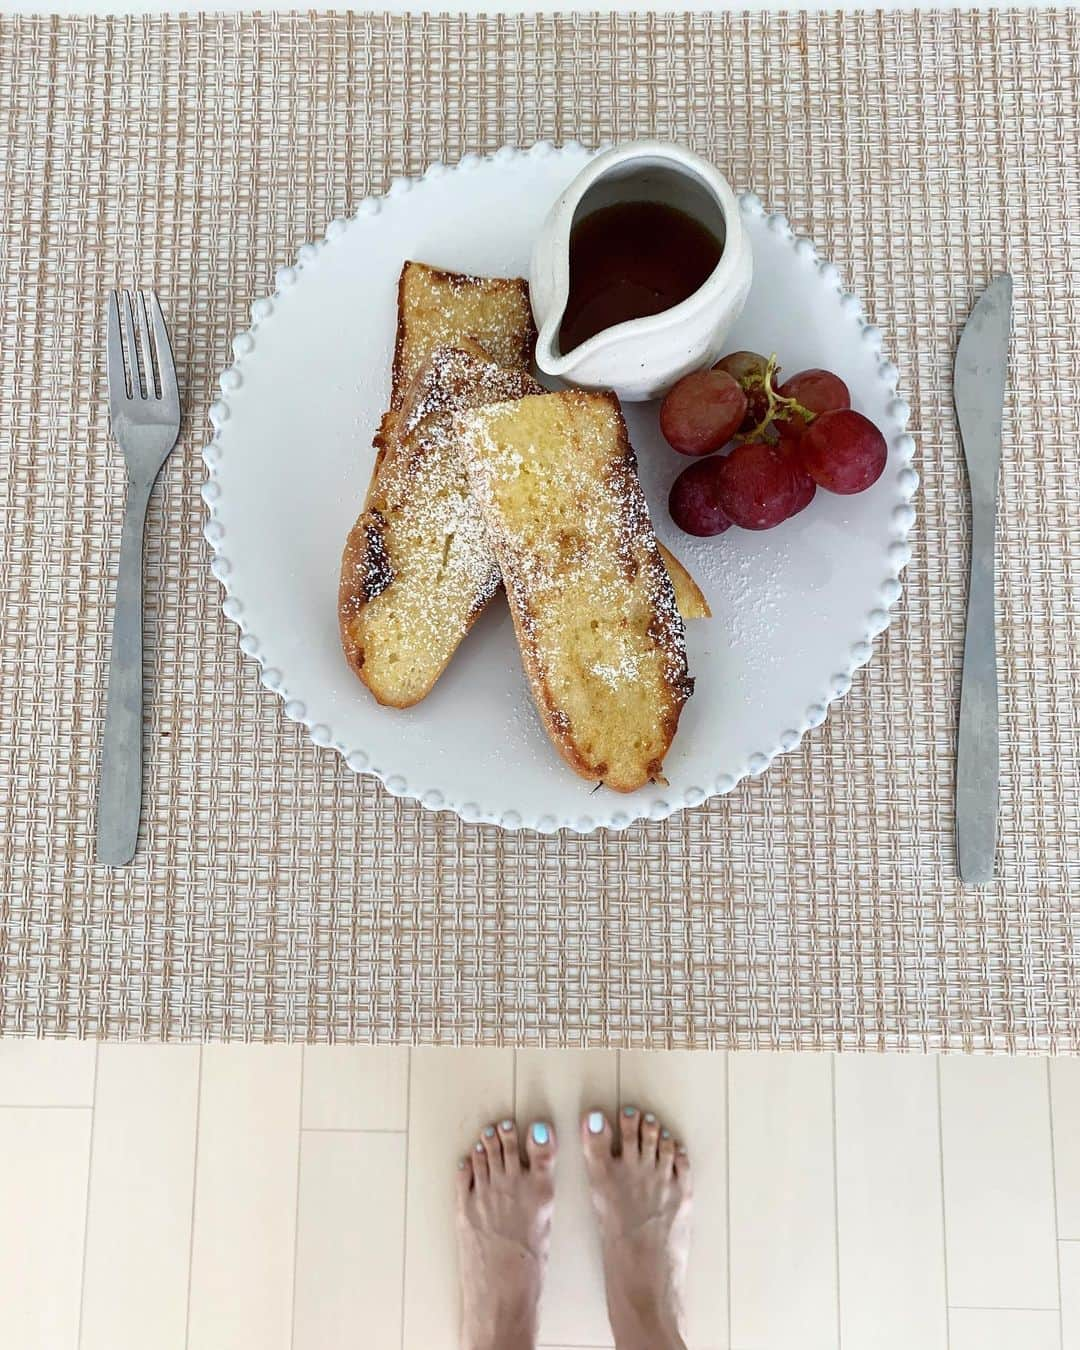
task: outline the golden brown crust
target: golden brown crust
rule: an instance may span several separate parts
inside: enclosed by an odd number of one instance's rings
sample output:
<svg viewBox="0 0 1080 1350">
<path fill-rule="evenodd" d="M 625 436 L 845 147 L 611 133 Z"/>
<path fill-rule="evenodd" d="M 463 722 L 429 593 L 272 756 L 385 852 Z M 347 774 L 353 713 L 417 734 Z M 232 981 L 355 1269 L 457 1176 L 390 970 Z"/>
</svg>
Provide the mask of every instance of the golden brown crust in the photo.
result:
<svg viewBox="0 0 1080 1350">
<path fill-rule="evenodd" d="M 437 346 L 468 348 L 476 336 L 486 337 L 494 350 L 485 356 L 511 368 L 527 370 L 532 362 L 536 337 L 527 284 L 522 278 L 488 278 L 453 272 L 410 260 L 405 262 L 399 275 L 397 290 L 397 322 L 393 360 L 390 409 L 384 414 L 373 440 L 375 455 L 365 503 L 370 502 L 376 479 L 396 443 L 396 415 L 408 395 L 410 383 L 419 378 Z M 413 288 L 426 293 L 429 300 L 441 292 L 447 298 L 439 326 L 426 322 L 409 302 L 408 293 Z M 407 350 L 415 353 L 415 359 L 406 359 Z M 500 298 L 509 303 L 499 306 Z"/>
<path fill-rule="evenodd" d="M 651 527 L 621 409 L 614 395 L 571 391 L 488 407 L 455 418 L 469 474 L 505 584 L 523 662 L 540 715 L 554 744 L 576 773 L 622 792 L 634 791 L 662 772 L 663 760 L 693 686 L 686 669 L 685 638 L 672 583 Z"/>
<path fill-rule="evenodd" d="M 393 523 L 402 509 L 415 517 L 427 510 L 424 499 L 433 486 L 464 499 L 469 489 L 454 446 L 438 438 L 438 425 L 454 412 L 482 403 L 544 392 L 527 374 L 494 367 L 478 344 L 465 340 L 458 350 L 440 349 L 423 372 L 414 379 L 399 411 L 386 416 L 379 434 L 389 443 L 382 469 L 370 488 L 363 513 L 352 529 L 343 557 L 339 598 L 339 618 L 343 648 L 350 666 L 381 704 L 409 707 L 429 692 L 457 647 L 502 581 L 486 539 L 478 541 L 487 562 L 478 560 L 472 586 L 447 589 L 438 573 L 427 567 L 428 588 L 421 601 L 442 615 L 436 634 L 428 633 L 427 656 L 421 664 L 414 649 L 407 690 L 400 669 L 390 673 L 378 659 L 380 646 L 401 640 L 394 623 L 407 597 L 379 602 L 388 612 L 377 621 L 365 609 L 392 586 L 401 566 L 424 569 L 432 549 L 444 546 L 447 514 L 431 514 L 429 537 L 412 535 Z M 664 556 L 681 612 L 688 618 L 707 610 L 703 596 L 685 570 L 670 554 Z M 452 515 L 463 509 L 463 502 L 444 508 Z M 375 663 L 366 659 L 374 643 Z"/>
<path fill-rule="evenodd" d="M 392 370 L 391 409 L 401 406 L 409 383 L 437 346 L 458 345 L 461 339 L 470 336 L 482 344 L 499 364 L 528 370 L 537 341 L 527 283 L 523 278 L 482 277 L 450 271 L 410 260 L 405 263 L 399 276 L 397 298 L 398 314 Z M 410 291 L 415 288 L 418 293 L 427 292 L 426 299 L 441 296 L 441 325 L 411 321 Z M 513 323 L 507 323 L 505 314 L 499 313 L 501 299 L 513 313 Z M 485 311 L 477 312 L 480 300 L 485 301 Z"/>
<path fill-rule="evenodd" d="M 459 412 L 492 401 L 500 401 L 543 392 L 542 386 L 522 368 L 500 366 L 477 340 L 466 336 L 449 346 L 437 348 L 409 385 L 393 424 L 395 433 L 404 441 L 421 429 L 429 419 Z"/>
<path fill-rule="evenodd" d="M 362 513 L 350 532 L 343 554 L 339 594 L 339 616 L 342 644 L 348 663 L 382 705 L 407 708 L 426 695 L 500 583 L 499 569 L 484 537 L 473 539 L 475 574 L 471 583 L 446 592 L 432 566 L 432 540 L 454 538 L 457 532 L 434 520 L 431 536 L 395 527 L 395 511 L 414 518 L 424 511 L 434 473 L 444 487 L 446 445 L 422 433 L 423 422 L 484 401 L 504 400 L 543 392 L 521 369 L 531 358 L 535 337 L 524 282 L 477 278 L 407 262 L 399 279 L 399 321 L 395 347 L 394 398 L 374 437 L 375 462 Z M 394 582 L 402 569 L 410 573 L 408 585 L 416 589 L 418 572 L 426 578 L 423 608 L 442 615 L 435 641 L 408 643 L 414 664 L 406 682 L 379 661 L 387 643 L 386 627 L 374 614 L 389 615 L 393 641 L 402 642 L 394 611 Z M 472 387 L 481 366 L 492 365 L 489 354 L 462 330 L 466 319 L 492 330 L 505 362 L 516 368 L 516 383 L 504 369 L 482 399 Z M 448 360 L 434 351 L 403 389 L 404 352 L 412 337 L 421 349 L 449 325 L 458 357 Z M 688 618 L 708 615 L 706 600 L 681 564 L 664 553 L 679 605 Z M 411 303 L 407 294 L 409 277 L 421 289 L 421 304 Z M 468 491 L 462 476 L 462 509 Z M 416 659 L 416 651 L 427 648 L 424 660 Z M 489 296 L 478 304 L 477 289 Z M 462 536 L 470 536 L 471 524 L 467 521 Z M 488 302 L 493 292 L 504 303 Z"/>
<path fill-rule="evenodd" d="M 365 507 L 371 503 L 379 473 L 391 452 L 396 441 L 398 413 L 389 409 L 383 416 L 372 442 L 375 456 L 364 503 Z"/>
<path fill-rule="evenodd" d="M 343 650 L 350 668 L 365 684 L 380 705 L 403 710 L 413 706 L 424 697 L 444 670 L 452 651 L 436 669 L 433 665 L 429 683 L 419 695 L 406 695 L 386 687 L 366 670 L 366 643 L 358 634 L 356 622 L 362 608 L 386 589 L 393 580 L 392 571 L 388 576 L 381 560 L 386 558 L 385 523 L 377 510 L 363 512 L 350 531 L 343 554 L 339 586 L 339 628 Z M 475 606 L 464 619 L 462 637 L 469 631 L 486 605 L 484 601 Z"/>
<path fill-rule="evenodd" d="M 708 619 L 712 617 L 711 609 L 704 594 L 696 581 L 682 562 L 661 542 L 657 539 L 657 545 L 672 582 L 679 611 L 684 620 Z"/>
<path fill-rule="evenodd" d="M 595 760 L 583 752 L 577 741 L 578 730 L 566 718 L 549 682 L 538 672 L 535 643 L 529 642 L 532 660 L 526 670 L 541 696 L 543 708 L 547 710 L 546 723 L 563 756 L 579 775 L 591 780 L 598 779 L 611 789 L 623 792 L 634 791 L 662 775 L 664 756 L 674 737 L 684 704 L 693 692 L 694 683 L 685 667 L 685 647 L 681 633 L 677 643 L 673 642 L 667 621 L 662 617 L 663 609 L 677 614 L 673 586 L 660 554 L 658 543 L 653 536 L 653 547 L 642 562 L 650 575 L 645 584 L 647 589 L 665 598 L 654 619 L 657 644 L 667 647 L 682 667 L 681 676 L 676 674 L 666 681 L 661 703 L 663 752 L 644 761 L 637 775 L 622 779 L 613 779 L 609 765 Z M 637 482 L 636 456 L 631 446 L 618 397 L 610 391 L 591 396 L 606 400 L 617 415 L 620 437 L 618 455 L 623 469 Z M 628 481 L 623 490 L 630 490 Z"/>
<path fill-rule="evenodd" d="M 405 297 L 408 274 L 413 264 L 407 260 L 403 265 L 399 277 L 397 289 L 397 319 L 394 350 L 391 371 L 391 390 L 390 406 L 393 410 L 398 406 L 404 393 L 405 381 L 403 369 L 407 327 Z"/>
<path fill-rule="evenodd" d="M 359 641 L 354 630 L 354 622 L 361 609 L 372 597 L 376 590 L 374 559 L 381 550 L 381 519 L 376 512 L 365 510 L 350 530 L 343 553 L 340 574 L 338 600 L 339 629 L 343 650 L 350 668 L 363 680 L 365 655 L 363 642 Z"/>
<path fill-rule="evenodd" d="M 382 705 L 407 708 L 426 696 L 501 581 L 454 444 L 446 435 L 451 413 L 489 401 L 513 399 L 540 388 L 525 372 L 497 367 L 475 343 L 465 340 L 460 349 L 440 349 L 411 384 L 399 412 L 393 414 L 393 437 L 379 473 L 370 488 L 364 510 L 349 535 L 343 556 L 339 593 L 339 622 L 343 648 L 349 665 Z"/>
<path fill-rule="evenodd" d="M 489 340 L 502 363 L 523 375 L 531 360 L 536 338 L 526 284 L 521 278 L 478 278 L 410 261 L 404 264 L 398 281 L 398 317 L 393 364 L 391 405 L 374 436 L 375 458 L 361 518 L 353 527 L 344 551 L 339 596 L 339 617 L 343 646 L 350 665 L 380 701 L 404 707 L 425 695 L 453 652 L 453 646 L 431 659 L 427 682 L 418 678 L 404 694 L 383 680 L 386 672 L 374 673 L 362 635 L 366 626 L 365 610 L 391 585 L 394 573 L 393 528 L 381 488 L 386 485 L 399 504 L 409 501 L 405 479 L 411 463 L 429 474 L 438 455 L 421 455 L 401 427 L 401 412 L 408 399 L 423 391 L 428 358 L 444 342 L 471 350 L 474 330 Z M 463 595 L 455 613 L 461 627 L 457 640 L 466 633 L 494 589 L 484 576 L 473 593 Z M 534 386 L 510 384 L 502 386 L 496 397 L 512 397 Z M 471 353 L 487 363 L 487 353 L 476 347 Z M 404 468 L 394 467 L 404 453 L 407 461 Z M 492 559 L 486 572 L 498 573 Z"/>
</svg>

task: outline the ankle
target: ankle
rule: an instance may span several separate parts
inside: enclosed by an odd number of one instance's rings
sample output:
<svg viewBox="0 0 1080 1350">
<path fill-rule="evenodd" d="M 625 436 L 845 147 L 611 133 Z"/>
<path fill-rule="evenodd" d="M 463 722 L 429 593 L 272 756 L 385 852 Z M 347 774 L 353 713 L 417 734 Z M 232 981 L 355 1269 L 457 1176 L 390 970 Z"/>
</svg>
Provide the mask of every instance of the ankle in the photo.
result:
<svg viewBox="0 0 1080 1350">
<path fill-rule="evenodd" d="M 617 1350 L 686 1350 L 686 1345 L 678 1327 L 678 1321 L 670 1307 L 645 1297 L 609 1296 L 607 1308 Z"/>
<path fill-rule="evenodd" d="M 464 1335 L 461 1342 L 461 1350 L 535 1350 L 536 1344 L 535 1335 L 518 1332 L 506 1333 L 496 1330 L 482 1336 Z"/>
<path fill-rule="evenodd" d="M 506 1333 L 497 1330 L 479 1336 L 473 1335 L 464 1335 L 461 1341 L 461 1350 L 535 1350 L 536 1344 L 535 1336 L 522 1333 Z"/>
<path fill-rule="evenodd" d="M 461 1350 L 535 1350 L 538 1332 L 536 1315 L 497 1310 L 486 1324 L 476 1325 L 479 1320 L 466 1316 L 461 1341 Z"/>
</svg>

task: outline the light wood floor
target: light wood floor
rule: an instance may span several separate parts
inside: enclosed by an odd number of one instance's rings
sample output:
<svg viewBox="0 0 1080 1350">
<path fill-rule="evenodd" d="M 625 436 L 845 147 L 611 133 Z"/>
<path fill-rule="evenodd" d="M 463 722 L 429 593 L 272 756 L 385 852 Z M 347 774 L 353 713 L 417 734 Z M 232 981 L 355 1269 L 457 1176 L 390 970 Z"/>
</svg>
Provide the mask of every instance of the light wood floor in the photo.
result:
<svg viewBox="0 0 1080 1350">
<path fill-rule="evenodd" d="M 553 1118 L 562 1140 L 556 1232 L 540 1339 L 549 1350 L 611 1345 L 575 1130 L 581 1108 L 632 1102 L 661 1112 L 687 1141 L 696 1167 L 696 1226 L 688 1306 L 692 1350 L 1080 1350 L 1080 1061 L 917 1057 L 245 1047 L 155 1047 L 0 1042 L 0 1344 L 4 1350 L 340 1350 L 448 1350 L 455 1345 L 456 1278 L 450 1212 L 453 1164 L 483 1123 L 508 1113 Z"/>
</svg>

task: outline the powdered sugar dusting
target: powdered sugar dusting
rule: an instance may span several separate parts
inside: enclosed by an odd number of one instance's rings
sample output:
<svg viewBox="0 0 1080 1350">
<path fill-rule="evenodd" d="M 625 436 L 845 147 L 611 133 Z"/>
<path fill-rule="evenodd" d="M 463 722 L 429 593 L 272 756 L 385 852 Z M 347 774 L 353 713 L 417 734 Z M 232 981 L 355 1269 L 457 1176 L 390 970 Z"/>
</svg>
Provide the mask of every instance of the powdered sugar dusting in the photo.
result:
<svg viewBox="0 0 1080 1350">
<path fill-rule="evenodd" d="M 621 685 L 631 683 L 639 679 L 642 673 L 642 662 L 640 654 L 627 647 L 614 660 L 596 661 L 588 666 L 589 672 L 602 681 L 611 689 L 616 689 Z"/>
<path fill-rule="evenodd" d="M 578 734 L 565 709 L 574 705 L 581 721 L 617 723 L 626 761 L 633 760 L 634 747 L 662 756 L 691 685 L 686 668 L 685 633 L 670 578 L 661 557 L 618 407 L 611 396 L 570 392 L 487 406 L 459 416 L 453 423 L 469 468 L 469 477 L 503 570 L 520 641 L 553 733 Z"/>
<path fill-rule="evenodd" d="M 401 411 L 401 435 L 408 436 L 428 419 L 474 407 L 540 392 L 542 388 L 526 373 L 509 369 L 494 362 L 476 341 L 467 340 L 458 346 L 437 348 L 405 397 Z"/>
<path fill-rule="evenodd" d="M 492 404 L 464 415 L 456 426 L 470 463 L 470 483 L 490 523 L 495 518 L 504 548 L 514 556 L 515 584 L 526 594 L 562 593 L 567 587 L 567 574 L 576 569 L 585 572 L 588 587 L 600 604 L 625 605 L 628 588 L 644 570 L 649 602 L 656 613 L 651 627 L 655 641 L 670 646 L 675 665 L 685 665 L 684 628 L 668 573 L 661 558 L 632 452 L 609 457 L 599 481 L 595 473 L 596 446 L 581 445 L 582 438 L 594 437 L 598 445 L 606 432 L 602 424 L 575 423 L 576 447 L 568 436 L 567 452 L 552 473 L 548 467 L 546 487 L 576 504 L 574 524 L 553 531 L 545 546 L 531 535 L 536 521 L 526 514 L 517 532 L 500 508 L 498 485 L 514 485 L 532 471 L 522 451 L 502 440 L 493 431 L 508 411 L 506 404 Z M 596 551 L 613 547 L 619 568 L 597 569 Z M 594 397 L 592 395 L 544 395 L 549 399 Z"/>
<path fill-rule="evenodd" d="M 477 616 L 499 588 L 501 579 L 479 508 L 473 496 L 450 429 L 451 414 L 489 401 L 519 397 L 540 388 L 524 372 L 505 369 L 490 361 L 478 345 L 467 340 L 463 348 L 440 348 L 410 386 L 396 420 L 382 424 L 388 451 L 369 495 L 369 508 L 361 519 L 366 545 L 356 563 L 350 594 L 342 603 L 343 613 L 355 615 L 376 598 L 381 603 L 362 620 L 369 680 L 372 661 L 395 663 L 399 651 L 407 657 L 411 671 L 427 672 L 428 685 L 417 675 L 418 686 L 429 687 Z"/>
<path fill-rule="evenodd" d="M 457 347 L 468 334 L 482 345 L 489 360 L 507 368 L 526 369 L 531 358 L 535 337 L 527 284 L 522 278 L 483 277 L 446 271 L 410 260 L 404 265 L 399 284 L 398 340 L 395 355 L 393 404 L 397 406 L 404 400 L 410 382 L 420 373 L 440 347 Z"/>
</svg>

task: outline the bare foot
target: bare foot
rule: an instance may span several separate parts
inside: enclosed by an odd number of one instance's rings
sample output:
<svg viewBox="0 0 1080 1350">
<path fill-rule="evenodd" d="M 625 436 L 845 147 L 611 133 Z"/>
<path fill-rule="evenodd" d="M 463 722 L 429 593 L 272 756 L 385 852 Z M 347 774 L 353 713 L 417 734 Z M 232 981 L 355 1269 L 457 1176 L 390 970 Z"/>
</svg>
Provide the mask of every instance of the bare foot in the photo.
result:
<svg viewBox="0 0 1080 1350">
<path fill-rule="evenodd" d="M 510 1119 L 486 1127 L 470 1155 L 459 1163 L 456 1191 L 462 1294 L 462 1350 L 532 1350 L 536 1342 L 539 1298 L 548 1254 L 554 1191 L 555 1138 L 551 1126 L 537 1121 L 529 1129 L 523 1162 L 516 1124 Z"/>
<path fill-rule="evenodd" d="M 688 1257 L 691 1193 L 689 1157 L 651 1113 L 643 1115 L 634 1107 L 625 1107 L 619 1116 L 617 1133 L 603 1112 L 591 1111 L 582 1122 L 583 1143 L 593 1202 L 600 1225 L 609 1317 L 618 1350 L 686 1350 L 681 1333 L 685 1271 Z"/>
</svg>

